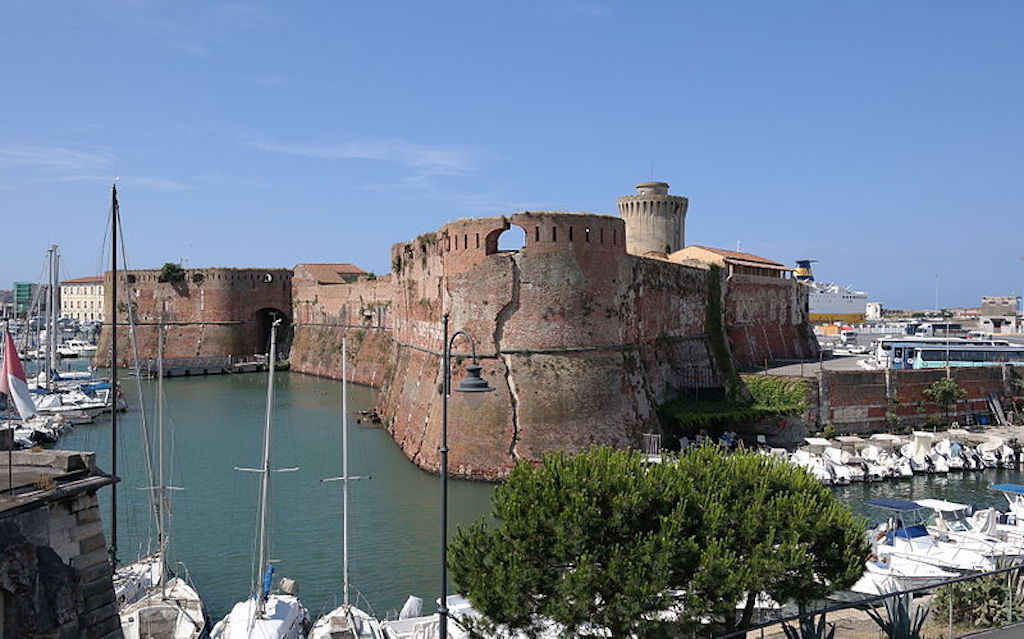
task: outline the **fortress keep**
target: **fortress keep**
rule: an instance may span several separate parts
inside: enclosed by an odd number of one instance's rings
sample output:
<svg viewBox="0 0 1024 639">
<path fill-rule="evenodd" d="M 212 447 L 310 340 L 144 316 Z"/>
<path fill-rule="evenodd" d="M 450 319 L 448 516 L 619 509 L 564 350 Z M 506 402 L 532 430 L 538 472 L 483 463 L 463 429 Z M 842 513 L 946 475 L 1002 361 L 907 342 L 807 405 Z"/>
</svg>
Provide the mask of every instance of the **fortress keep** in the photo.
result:
<svg viewBox="0 0 1024 639">
<path fill-rule="evenodd" d="M 670 254 L 685 247 L 685 219 L 689 202 L 687 198 L 668 194 L 669 184 L 664 182 L 647 182 L 636 185 L 636 194 L 618 198 L 618 208 L 620 216 L 625 220 L 627 237 L 626 248 L 629 253 L 642 256 L 652 252 Z"/>
</svg>

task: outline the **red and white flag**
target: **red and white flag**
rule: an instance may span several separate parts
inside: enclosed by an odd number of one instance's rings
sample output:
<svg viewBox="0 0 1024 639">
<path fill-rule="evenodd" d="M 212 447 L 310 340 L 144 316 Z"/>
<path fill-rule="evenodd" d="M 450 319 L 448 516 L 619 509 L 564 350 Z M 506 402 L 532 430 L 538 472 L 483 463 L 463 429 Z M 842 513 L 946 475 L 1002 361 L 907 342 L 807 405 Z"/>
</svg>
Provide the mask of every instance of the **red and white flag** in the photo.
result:
<svg viewBox="0 0 1024 639">
<path fill-rule="evenodd" d="M 36 408 L 29 390 L 25 373 L 20 361 L 14 341 L 9 332 L 5 330 L 5 343 L 3 363 L 0 369 L 0 391 L 8 395 L 13 401 L 22 419 L 26 420 L 36 414 Z"/>
</svg>

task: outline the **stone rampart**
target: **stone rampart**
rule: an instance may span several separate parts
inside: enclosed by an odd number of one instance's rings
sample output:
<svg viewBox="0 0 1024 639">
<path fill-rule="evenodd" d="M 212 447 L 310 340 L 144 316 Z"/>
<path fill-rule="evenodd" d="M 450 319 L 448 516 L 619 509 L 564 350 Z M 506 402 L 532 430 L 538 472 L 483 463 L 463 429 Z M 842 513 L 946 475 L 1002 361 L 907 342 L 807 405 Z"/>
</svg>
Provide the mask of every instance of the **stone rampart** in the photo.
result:
<svg viewBox="0 0 1024 639">
<path fill-rule="evenodd" d="M 169 358 L 213 357 L 230 355 L 241 358 L 268 351 L 270 322 L 274 316 L 283 317 L 289 328 L 292 308 L 292 271 L 288 269 L 253 269 L 209 268 L 205 269 L 185 269 L 181 281 L 160 282 L 161 270 L 137 270 L 119 274 L 117 323 L 118 327 L 119 360 L 123 366 L 133 358 L 129 338 L 129 303 L 131 307 L 140 359 L 157 357 L 158 324 L 167 326 L 165 356 Z M 101 365 L 109 362 L 110 322 L 104 325 L 97 353 L 97 360 Z M 111 272 L 105 274 L 104 318 L 113 318 Z M 281 341 L 286 353 L 289 340 L 286 332 Z"/>
<path fill-rule="evenodd" d="M 0 503 L 0 600 L 3 612 L 1 636 L 32 639 L 120 639 L 122 635 L 112 580 L 113 572 L 107 551 L 96 491 L 117 480 L 95 469 L 93 454 L 64 451 L 16 451 L 11 454 L 14 494 L 9 493 L 6 484 Z"/>
</svg>

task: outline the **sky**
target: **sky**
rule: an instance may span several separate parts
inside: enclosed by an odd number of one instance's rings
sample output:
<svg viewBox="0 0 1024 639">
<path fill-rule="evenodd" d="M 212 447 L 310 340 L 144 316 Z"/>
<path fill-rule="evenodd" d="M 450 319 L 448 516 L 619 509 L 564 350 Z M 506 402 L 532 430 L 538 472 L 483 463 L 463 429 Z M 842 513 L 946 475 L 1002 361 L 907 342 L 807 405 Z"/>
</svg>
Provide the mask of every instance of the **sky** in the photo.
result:
<svg viewBox="0 0 1024 639">
<path fill-rule="evenodd" d="M 136 0 L 3 0 L 0 9 L 0 214 L 6 239 L 0 252 L 0 287 L 39 279 L 48 245 L 61 246 L 63 279 L 101 273 L 111 184 L 117 178 L 129 268 L 155 268 L 174 260 L 191 267 L 289 267 L 302 262 L 352 262 L 379 274 L 390 270 L 389 247 L 459 218 L 507 215 L 523 210 L 563 210 L 616 214 L 616 199 L 652 178 L 671 183 L 671 193 L 690 197 L 686 243 L 749 251 L 790 265 L 798 258 L 818 259 L 817 278 L 855 286 L 890 308 L 977 306 L 982 295 L 1018 295 L 1024 287 L 1024 7 L 1019 0 L 976 2 L 921 1 L 621 2 L 590 0 L 436 2 L 244 2 Z"/>
</svg>

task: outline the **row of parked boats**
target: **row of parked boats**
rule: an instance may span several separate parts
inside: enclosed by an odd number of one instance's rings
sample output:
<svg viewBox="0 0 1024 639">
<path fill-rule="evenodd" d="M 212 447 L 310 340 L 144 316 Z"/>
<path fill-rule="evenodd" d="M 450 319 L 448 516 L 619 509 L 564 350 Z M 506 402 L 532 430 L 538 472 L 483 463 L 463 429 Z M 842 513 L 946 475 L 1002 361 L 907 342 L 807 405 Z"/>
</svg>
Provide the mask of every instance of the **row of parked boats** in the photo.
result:
<svg viewBox="0 0 1024 639">
<path fill-rule="evenodd" d="M 110 412 L 115 403 L 119 412 L 127 409 L 127 402 L 121 393 L 113 393 L 110 381 L 93 379 L 90 373 L 64 373 L 62 378 L 54 378 L 46 383 L 37 378 L 28 382 L 29 396 L 34 408 L 34 415 L 26 419 L 19 419 L 12 406 L 7 416 L 0 416 L 0 430 L 12 429 L 14 446 L 18 449 L 56 443 L 63 434 L 74 426 L 93 423 L 99 415 Z"/>
<path fill-rule="evenodd" d="M 867 559 L 864 576 L 852 587 L 854 591 L 872 595 L 932 586 L 966 574 L 989 571 L 1024 561 L 1024 484 L 997 484 L 989 487 L 1007 497 L 1008 507 L 1004 512 L 993 508 L 976 510 L 969 505 L 937 499 L 904 500 L 887 498 L 870 500 L 867 504 L 885 513 L 886 520 L 868 532 L 873 554 Z"/>
<path fill-rule="evenodd" d="M 944 473 L 993 468 L 1016 468 L 1017 455 L 1004 439 L 989 435 L 978 435 L 962 429 L 956 428 L 940 433 L 915 431 L 908 437 L 889 434 L 875 434 L 866 439 L 855 436 L 841 436 L 833 440 L 822 438 L 805 438 L 805 445 L 792 452 L 779 448 L 771 448 L 768 452 L 805 469 L 825 485 L 845 485 L 850 483 L 912 477 L 916 474 Z"/>
</svg>

